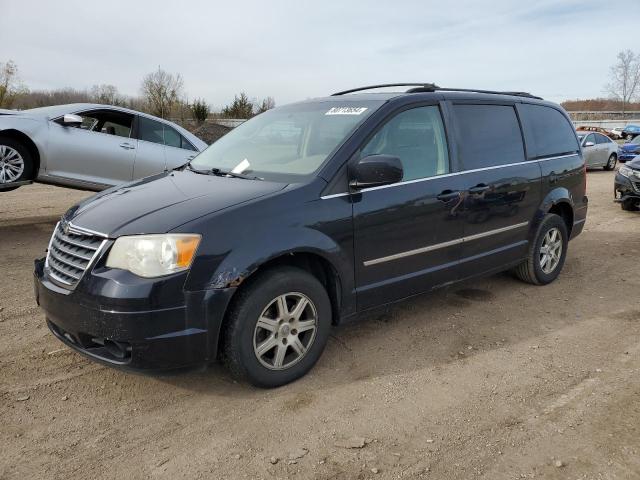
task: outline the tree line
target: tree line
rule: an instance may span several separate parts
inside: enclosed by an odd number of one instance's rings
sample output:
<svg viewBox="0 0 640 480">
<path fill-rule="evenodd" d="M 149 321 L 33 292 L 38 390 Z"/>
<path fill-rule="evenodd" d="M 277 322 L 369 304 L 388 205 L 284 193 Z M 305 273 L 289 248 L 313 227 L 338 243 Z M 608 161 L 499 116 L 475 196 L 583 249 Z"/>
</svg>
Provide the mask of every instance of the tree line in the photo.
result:
<svg viewBox="0 0 640 480">
<path fill-rule="evenodd" d="M 260 101 L 250 98 L 245 92 L 235 95 L 233 101 L 219 112 L 212 112 L 210 105 L 202 97 L 190 101 L 185 91 L 183 77 L 179 74 L 169 73 L 160 67 L 155 71 L 148 74 L 141 80 L 140 96 L 128 96 L 120 93 L 115 85 L 107 84 L 96 85 L 86 89 L 64 88 L 49 90 L 30 90 L 20 79 L 18 67 L 12 60 L 0 63 L 0 108 L 19 110 L 70 103 L 94 103 L 120 106 L 148 113 L 163 118 L 179 119 L 183 122 L 190 118 L 201 124 L 211 115 L 226 118 L 249 118 L 274 107 L 276 101 L 271 97 L 267 97 Z"/>
</svg>

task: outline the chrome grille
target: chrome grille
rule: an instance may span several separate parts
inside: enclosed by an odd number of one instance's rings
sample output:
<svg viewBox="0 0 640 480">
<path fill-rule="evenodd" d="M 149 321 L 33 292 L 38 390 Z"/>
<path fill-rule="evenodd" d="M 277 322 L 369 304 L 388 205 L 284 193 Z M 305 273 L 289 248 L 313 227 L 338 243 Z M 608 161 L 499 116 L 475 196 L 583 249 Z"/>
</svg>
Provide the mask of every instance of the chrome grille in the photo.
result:
<svg viewBox="0 0 640 480">
<path fill-rule="evenodd" d="M 74 287 L 99 253 L 106 239 L 101 236 L 84 232 L 76 227 L 60 222 L 56 225 L 50 242 L 46 262 L 47 273 L 56 282 L 68 287 Z"/>
<path fill-rule="evenodd" d="M 638 192 L 640 192 L 640 180 L 632 180 L 631 182 L 634 189 L 635 190 Z"/>
</svg>

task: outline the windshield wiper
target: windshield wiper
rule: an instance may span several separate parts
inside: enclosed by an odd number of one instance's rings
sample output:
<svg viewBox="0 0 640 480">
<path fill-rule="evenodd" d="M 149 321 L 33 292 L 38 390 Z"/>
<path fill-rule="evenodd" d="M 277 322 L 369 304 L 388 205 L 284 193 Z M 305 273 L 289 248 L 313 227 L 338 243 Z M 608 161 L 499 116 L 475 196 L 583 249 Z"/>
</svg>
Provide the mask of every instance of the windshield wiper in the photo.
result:
<svg viewBox="0 0 640 480">
<path fill-rule="evenodd" d="M 233 172 L 228 170 L 224 170 L 216 167 L 206 170 L 195 169 L 190 163 L 186 165 L 190 170 L 196 173 L 203 174 L 219 176 L 224 177 L 229 177 L 245 179 L 250 180 L 263 180 L 262 178 L 255 176 L 251 176 L 240 173 Z"/>
</svg>

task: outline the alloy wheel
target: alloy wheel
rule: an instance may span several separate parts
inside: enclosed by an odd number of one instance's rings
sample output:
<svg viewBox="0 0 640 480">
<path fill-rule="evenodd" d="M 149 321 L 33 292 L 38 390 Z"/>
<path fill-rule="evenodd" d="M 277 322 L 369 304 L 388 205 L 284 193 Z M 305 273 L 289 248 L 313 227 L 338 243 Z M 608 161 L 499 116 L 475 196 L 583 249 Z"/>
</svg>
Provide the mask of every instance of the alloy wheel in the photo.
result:
<svg viewBox="0 0 640 480">
<path fill-rule="evenodd" d="M 539 261 L 541 269 L 545 274 L 549 274 L 553 272 L 560 262 L 560 259 L 562 254 L 563 244 L 562 235 L 558 228 L 553 227 L 545 235 L 540 248 Z"/>
<path fill-rule="evenodd" d="M 615 168 L 616 163 L 616 159 L 615 155 L 611 155 L 607 163 L 607 169 L 611 170 Z"/>
<path fill-rule="evenodd" d="M 24 160 L 17 150 L 6 145 L 0 145 L 0 184 L 14 182 L 24 173 Z"/>
<path fill-rule="evenodd" d="M 318 316 L 316 308 L 312 301 L 304 294 L 296 292 L 290 292 L 274 298 L 262 312 L 256 323 L 253 338 L 254 353 L 261 364 L 267 368 L 274 370 L 283 370 L 289 368 L 298 362 L 307 354 L 315 339 L 318 322 Z"/>
</svg>

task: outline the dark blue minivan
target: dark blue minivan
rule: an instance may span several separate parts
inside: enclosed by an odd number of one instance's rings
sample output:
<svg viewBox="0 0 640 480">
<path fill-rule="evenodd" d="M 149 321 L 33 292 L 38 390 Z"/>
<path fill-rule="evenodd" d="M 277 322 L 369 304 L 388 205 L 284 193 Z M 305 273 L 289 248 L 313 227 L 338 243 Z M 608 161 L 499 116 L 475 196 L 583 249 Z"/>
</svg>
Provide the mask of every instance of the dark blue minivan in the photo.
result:
<svg viewBox="0 0 640 480">
<path fill-rule="evenodd" d="M 320 357 L 333 325 L 365 316 L 369 310 L 466 279 L 510 269 L 523 281 L 542 286 L 555 280 L 563 268 L 569 241 L 582 231 L 587 212 L 585 164 L 572 123 L 560 106 L 525 93 L 450 89 L 428 84 L 395 84 L 396 93 L 375 93 L 371 86 L 269 110 L 240 125 L 181 168 L 107 190 L 69 209 L 54 229 L 46 257 L 35 261 L 35 294 L 54 336 L 77 351 L 106 364 L 134 369 L 166 369 L 223 360 L 235 377 L 263 387 L 281 386 L 307 373 Z"/>
</svg>

